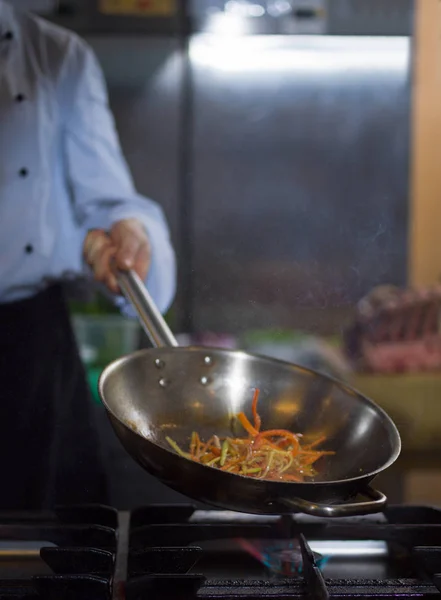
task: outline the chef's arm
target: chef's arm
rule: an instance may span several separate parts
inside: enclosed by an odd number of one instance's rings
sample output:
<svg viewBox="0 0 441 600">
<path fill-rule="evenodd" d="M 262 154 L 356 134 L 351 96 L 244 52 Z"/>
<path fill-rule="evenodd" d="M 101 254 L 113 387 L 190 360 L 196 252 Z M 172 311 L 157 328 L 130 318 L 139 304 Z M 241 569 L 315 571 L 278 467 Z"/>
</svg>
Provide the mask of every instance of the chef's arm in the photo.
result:
<svg viewBox="0 0 441 600">
<path fill-rule="evenodd" d="M 162 312 L 170 306 L 174 296 L 176 283 L 176 264 L 166 219 L 158 204 L 137 194 L 128 168 L 122 154 L 112 114 L 109 108 L 105 81 L 96 57 L 87 45 L 79 39 L 75 39 L 67 53 L 63 76 L 60 81 L 62 98 L 66 110 L 64 131 L 67 168 L 73 198 L 75 215 L 86 236 L 89 231 L 99 229 L 110 232 L 114 225 L 122 220 L 136 219 L 142 224 L 147 234 L 150 248 L 150 264 L 145 284 Z"/>
</svg>

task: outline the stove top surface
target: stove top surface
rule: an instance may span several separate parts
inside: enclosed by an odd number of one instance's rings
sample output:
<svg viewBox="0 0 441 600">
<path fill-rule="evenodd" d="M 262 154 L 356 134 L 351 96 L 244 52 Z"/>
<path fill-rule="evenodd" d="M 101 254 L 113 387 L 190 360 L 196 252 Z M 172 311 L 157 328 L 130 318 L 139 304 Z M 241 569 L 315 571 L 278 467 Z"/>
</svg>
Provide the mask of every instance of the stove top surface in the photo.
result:
<svg viewBox="0 0 441 600">
<path fill-rule="evenodd" d="M 128 513 L 102 506 L 61 507 L 53 513 L 0 513 L 0 599 L 115 600 L 124 598 L 130 600 L 173 598 L 177 600 L 230 599 L 270 599 L 308 598 L 320 600 L 330 598 L 441 598 L 441 510 L 426 507 L 391 506 L 383 513 L 374 516 L 333 520 L 300 515 L 268 517 L 218 511 L 198 511 L 189 505 L 150 505 Z"/>
</svg>

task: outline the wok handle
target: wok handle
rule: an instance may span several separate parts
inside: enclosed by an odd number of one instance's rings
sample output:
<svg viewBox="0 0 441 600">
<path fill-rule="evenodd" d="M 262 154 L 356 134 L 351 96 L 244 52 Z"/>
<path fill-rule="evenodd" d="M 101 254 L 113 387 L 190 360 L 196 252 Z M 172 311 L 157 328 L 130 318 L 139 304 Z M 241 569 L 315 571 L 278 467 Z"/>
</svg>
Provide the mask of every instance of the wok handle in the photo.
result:
<svg viewBox="0 0 441 600">
<path fill-rule="evenodd" d="M 370 487 L 366 487 L 362 493 L 371 500 L 341 504 L 339 505 L 326 505 L 317 503 L 313 503 L 303 499 L 297 498 L 286 499 L 288 498 L 278 499 L 278 501 L 287 507 L 299 512 L 305 513 L 313 516 L 330 518 L 358 516 L 376 513 L 382 511 L 386 505 L 387 498 L 383 493 Z"/>
<path fill-rule="evenodd" d="M 178 342 L 169 328 L 141 279 L 133 270 L 125 271 L 117 270 L 116 275 L 117 281 L 120 288 L 125 297 L 133 306 L 147 335 L 155 348 L 165 347 L 178 346 Z"/>
</svg>

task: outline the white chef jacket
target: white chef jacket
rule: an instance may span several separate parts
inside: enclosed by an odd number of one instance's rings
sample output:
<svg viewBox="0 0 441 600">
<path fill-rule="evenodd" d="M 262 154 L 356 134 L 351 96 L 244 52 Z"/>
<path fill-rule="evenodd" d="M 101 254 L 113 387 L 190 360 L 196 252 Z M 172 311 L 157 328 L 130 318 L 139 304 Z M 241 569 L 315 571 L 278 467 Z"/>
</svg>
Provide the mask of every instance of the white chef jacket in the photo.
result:
<svg viewBox="0 0 441 600">
<path fill-rule="evenodd" d="M 88 273 L 82 257 L 82 247 L 87 231 L 93 228 L 107 229 L 119 219 L 137 218 L 145 225 L 152 247 L 152 264 L 146 283 L 160 310 L 165 311 L 174 297 L 176 281 L 175 257 L 170 240 L 168 227 L 161 208 L 153 201 L 137 194 L 128 168 L 122 155 L 112 115 L 109 109 L 105 82 L 96 58 L 89 46 L 76 35 L 35 16 L 17 11 L 8 3 L 0 0 L 0 303 L 22 299 L 35 294 L 53 281 L 76 278 Z"/>
</svg>

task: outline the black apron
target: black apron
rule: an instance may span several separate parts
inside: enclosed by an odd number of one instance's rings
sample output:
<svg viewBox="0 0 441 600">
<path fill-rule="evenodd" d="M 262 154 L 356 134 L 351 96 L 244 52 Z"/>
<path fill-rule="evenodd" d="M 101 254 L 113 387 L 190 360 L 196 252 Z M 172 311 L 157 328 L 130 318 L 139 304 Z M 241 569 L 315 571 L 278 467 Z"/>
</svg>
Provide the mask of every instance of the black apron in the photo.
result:
<svg viewBox="0 0 441 600">
<path fill-rule="evenodd" d="M 92 401 L 72 329 L 68 311 L 61 286 L 54 286 L 32 298 L 8 304 L 0 304 L 0 509 L 35 509 L 50 508 L 57 504 L 108 503 L 107 482 L 103 463 L 101 459 Z"/>
</svg>

